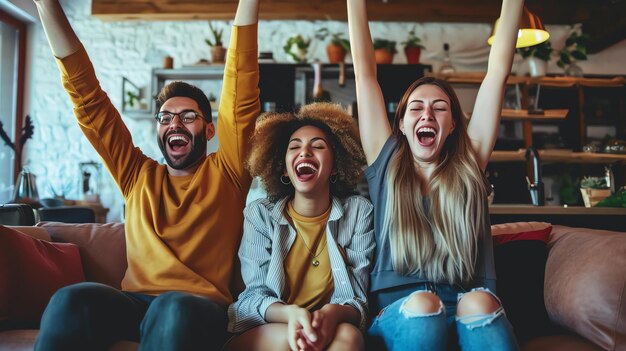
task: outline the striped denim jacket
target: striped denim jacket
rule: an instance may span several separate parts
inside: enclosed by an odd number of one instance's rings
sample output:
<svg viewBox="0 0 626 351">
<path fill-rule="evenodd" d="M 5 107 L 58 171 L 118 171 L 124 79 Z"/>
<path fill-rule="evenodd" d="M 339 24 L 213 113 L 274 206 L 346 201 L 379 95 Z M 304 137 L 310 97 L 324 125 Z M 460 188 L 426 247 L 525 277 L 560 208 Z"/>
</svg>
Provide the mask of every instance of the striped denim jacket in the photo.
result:
<svg viewBox="0 0 626 351">
<path fill-rule="evenodd" d="M 271 304 L 284 301 L 282 294 L 285 283 L 284 266 L 283 262 L 296 238 L 296 232 L 284 215 L 284 209 L 289 199 L 284 198 L 275 203 L 263 199 L 252 202 L 244 211 L 244 232 L 239 251 L 242 275 L 246 288 L 239 296 L 237 301 L 229 306 L 228 312 L 229 320 L 228 331 L 238 333 L 266 323 L 265 312 Z M 373 230 L 373 207 L 368 200 L 360 196 L 353 196 L 343 199 L 332 197 L 332 207 L 326 229 L 328 248 L 335 288 L 330 303 L 353 306 L 361 315 L 359 328 L 364 331 L 367 324 L 367 294 L 369 282 L 369 276 L 375 245 Z M 345 252 L 347 261 L 344 261 L 341 251 Z"/>
</svg>

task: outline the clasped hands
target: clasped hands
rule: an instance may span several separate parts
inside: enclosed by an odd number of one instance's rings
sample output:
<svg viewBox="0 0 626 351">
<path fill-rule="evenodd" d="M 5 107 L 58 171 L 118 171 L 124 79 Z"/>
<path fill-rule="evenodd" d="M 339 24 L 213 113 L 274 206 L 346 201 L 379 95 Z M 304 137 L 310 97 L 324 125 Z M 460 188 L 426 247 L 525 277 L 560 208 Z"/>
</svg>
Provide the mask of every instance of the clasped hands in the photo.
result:
<svg viewBox="0 0 626 351">
<path fill-rule="evenodd" d="M 305 309 L 294 305 L 290 306 L 288 326 L 288 339 L 291 350 L 296 351 L 321 351 L 328 347 L 334 337 L 338 322 L 338 310 L 332 304 L 328 304 L 312 313 Z"/>
</svg>

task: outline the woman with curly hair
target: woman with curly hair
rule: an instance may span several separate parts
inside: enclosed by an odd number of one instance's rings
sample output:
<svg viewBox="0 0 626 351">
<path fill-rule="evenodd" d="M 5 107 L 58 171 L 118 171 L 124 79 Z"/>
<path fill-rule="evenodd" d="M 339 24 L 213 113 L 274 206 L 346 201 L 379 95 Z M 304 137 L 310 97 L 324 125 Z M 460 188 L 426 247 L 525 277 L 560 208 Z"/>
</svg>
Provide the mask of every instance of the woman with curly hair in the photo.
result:
<svg viewBox="0 0 626 351">
<path fill-rule="evenodd" d="M 364 197 L 351 195 L 365 162 L 354 120 L 337 105 L 325 103 L 317 103 L 302 107 L 298 113 L 270 113 L 262 115 L 257 122 L 247 166 L 252 175 L 260 177 L 269 197 L 251 203 L 244 211 L 244 232 L 239 252 L 242 274 L 246 288 L 229 308 L 229 331 L 240 334 L 230 341 L 228 350 L 361 350 L 365 347 L 360 329 L 364 329 L 367 322 L 367 307 L 366 300 L 370 264 L 374 248 L 373 227 L 373 206 Z"/>
<path fill-rule="evenodd" d="M 368 166 L 365 171 L 375 212 L 376 259 L 371 276 L 371 299 L 373 312 L 378 314 L 369 330 L 369 335 L 382 344 L 376 349 L 403 350 L 444 350 L 458 341 L 463 350 L 516 350 L 517 346 L 513 331 L 495 294 L 495 274 L 487 199 L 490 189 L 484 173 L 496 140 L 505 86 L 511 68 L 524 0 L 503 0 L 497 33 L 489 55 L 487 73 L 479 89 L 471 119 L 468 124 L 464 117 L 456 94 L 445 81 L 429 77 L 420 79 L 409 86 L 399 103 L 393 124 L 387 120 L 383 96 L 377 81 L 376 66 L 367 17 L 365 0 L 347 0 L 350 37 L 355 72 L 360 131 Z"/>
</svg>

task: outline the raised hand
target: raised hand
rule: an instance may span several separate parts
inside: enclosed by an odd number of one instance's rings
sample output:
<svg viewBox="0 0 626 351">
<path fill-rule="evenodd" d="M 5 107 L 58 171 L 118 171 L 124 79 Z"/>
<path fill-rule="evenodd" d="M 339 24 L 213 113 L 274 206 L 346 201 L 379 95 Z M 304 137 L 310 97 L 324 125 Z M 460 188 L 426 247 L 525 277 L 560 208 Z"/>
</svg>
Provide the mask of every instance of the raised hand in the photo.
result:
<svg viewBox="0 0 626 351">
<path fill-rule="evenodd" d="M 78 38 L 74 32 L 58 0 L 34 0 L 38 10 L 44 30 L 48 39 L 49 44 L 54 55 L 59 58 L 63 58 L 68 56 L 75 52 L 80 48 L 81 44 Z"/>
</svg>

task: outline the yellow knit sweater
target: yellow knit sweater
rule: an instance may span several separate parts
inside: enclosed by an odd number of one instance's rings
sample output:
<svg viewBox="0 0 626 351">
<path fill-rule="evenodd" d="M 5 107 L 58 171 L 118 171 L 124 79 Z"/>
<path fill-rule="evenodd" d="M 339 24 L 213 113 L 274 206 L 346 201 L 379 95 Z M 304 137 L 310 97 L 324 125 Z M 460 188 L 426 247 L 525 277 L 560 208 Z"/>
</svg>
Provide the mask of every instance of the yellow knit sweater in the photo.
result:
<svg viewBox="0 0 626 351">
<path fill-rule="evenodd" d="M 84 49 L 57 61 L 61 71 L 64 85 L 74 105 L 74 111 L 83 132 L 100 155 L 124 196 L 126 204 L 126 237 L 128 268 L 122 283 L 123 290 L 155 295 L 169 291 L 181 291 L 206 296 L 225 306 L 233 301 L 229 288 L 236 256 L 242 233 L 243 209 L 252 179 L 243 166 L 256 118 L 260 111 L 258 83 L 257 42 L 257 24 L 233 28 L 225 72 L 217 124 L 219 139 L 219 151 L 208 156 L 193 175 L 178 177 L 169 175 L 166 167 L 149 158 L 133 145 L 131 135 L 117 111 L 101 88 L 88 57 Z"/>
</svg>

